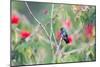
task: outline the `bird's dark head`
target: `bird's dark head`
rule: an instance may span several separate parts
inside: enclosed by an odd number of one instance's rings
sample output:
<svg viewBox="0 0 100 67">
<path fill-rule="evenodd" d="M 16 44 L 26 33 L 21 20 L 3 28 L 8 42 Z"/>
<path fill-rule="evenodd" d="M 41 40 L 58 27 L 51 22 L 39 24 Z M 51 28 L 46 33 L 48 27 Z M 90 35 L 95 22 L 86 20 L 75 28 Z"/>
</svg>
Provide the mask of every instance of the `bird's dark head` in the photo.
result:
<svg viewBox="0 0 100 67">
<path fill-rule="evenodd" d="M 65 29 L 63 27 L 59 30 L 63 31 Z"/>
</svg>

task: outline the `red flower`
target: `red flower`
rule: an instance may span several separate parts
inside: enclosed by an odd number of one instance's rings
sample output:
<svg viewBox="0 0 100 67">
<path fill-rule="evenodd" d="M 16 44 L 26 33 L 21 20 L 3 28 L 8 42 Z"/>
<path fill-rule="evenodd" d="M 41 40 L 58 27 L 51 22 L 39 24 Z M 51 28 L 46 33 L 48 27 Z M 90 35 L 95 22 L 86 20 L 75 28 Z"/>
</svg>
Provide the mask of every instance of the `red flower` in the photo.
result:
<svg viewBox="0 0 100 67">
<path fill-rule="evenodd" d="M 12 24 L 17 25 L 18 25 L 19 21 L 19 17 L 15 15 L 13 15 L 11 19 Z"/>
<path fill-rule="evenodd" d="M 85 31 L 84 29 L 86 37 L 89 38 L 92 36 L 93 30 L 93 25 L 91 24 L 87 24 L 85 27 Z"/>
<path fill-rule="evenodd" d="M 69 17 L 68 20 L 67 18 L 65 22 L 63 22 L 64 27 L 68 30 L 71 28 L 72 23 Z"/>
<path fill-rule="evenodd" d="M 56 39 L 59 40 L 61 39 L 61 35 L 60 31 L 57 31 L 55 35 L 56 35 Z"/>
<path fill-rule="evenodd" d="M 30 36 L 30 32 L 26 31 L 22 31 L 20 34 L 21 38 L 26 38 Z"/>
<path fill-rule="evenodd" d="M 49 10 L 45 8 L 44 10 L 43 8 L 43 13 L 47 15 L 48 11 Z"/>
<path fill-rule="evenodd" d="M 72 44 L 73 39 L 72 35 L 69 35 L 68 38 L 69 44 Z"/>
</svg>

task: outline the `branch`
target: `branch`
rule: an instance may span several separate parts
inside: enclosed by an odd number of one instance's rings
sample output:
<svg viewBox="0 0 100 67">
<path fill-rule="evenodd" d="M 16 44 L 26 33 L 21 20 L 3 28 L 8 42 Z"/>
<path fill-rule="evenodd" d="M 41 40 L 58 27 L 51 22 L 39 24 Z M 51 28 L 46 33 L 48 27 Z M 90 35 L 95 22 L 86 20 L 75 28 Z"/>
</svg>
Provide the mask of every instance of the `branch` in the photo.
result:
<svg viewBox="0 0 100 67">
<path fill-rule="evenodd" d="M 49 35 L 45 28 L 41 23 L 34 15 L 30 9 L 26 1 L 25 4 L 30 14 L 36 21 L 42 28 L 45 32 L 47 36 L 48 38 L 49 36 Z"/>
<path fill-rule="evenodd" d="M 53 23 L 52 25 L 53 22 L 52 17 L 53 19 L 53 14 L 54 8 L 54 4 L 52 4 L 51 15 L 51 28 L 50 37 L 50 41 L 52 36 L 53 35 L 55 42 L 56 46 L 57 44 L 57 42 L 55 36 L 53 29 Z"/>
</svg>

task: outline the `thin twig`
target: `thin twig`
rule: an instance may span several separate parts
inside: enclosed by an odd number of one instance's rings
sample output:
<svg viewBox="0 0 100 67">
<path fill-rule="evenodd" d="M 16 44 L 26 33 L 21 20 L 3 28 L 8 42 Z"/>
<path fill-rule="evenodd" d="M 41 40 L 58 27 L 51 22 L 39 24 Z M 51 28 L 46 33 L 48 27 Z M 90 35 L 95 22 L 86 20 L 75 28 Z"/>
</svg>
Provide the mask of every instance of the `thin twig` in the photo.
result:
<svg viewBox="0 0 100 67">
<path fill-rule="evenodd" d="M 53 11 L 53 7 L 54 7 L 52 3 L 51 10 L 51 17 L 50 28 L 51 32 L 50 30 L 50 42 L 52 46 L 51 40 L 52 38 L 52 23 Z"/>
<path fill-rule="evenodd" d="M 61 37 L 59 43 L 57 46 L 56 54 L 57 54 L 62 51 L 60 49 L 62 39 Z"/>
<path fill-rule="evenodd" d="M 55 42 L 55 43 L 57 46 L 57 42 L 55 36 L 53 29 L 53 24 L 52 26 L 53 20 L 52 21 L 53 16 L 54 6 L 54 4 L 52 4 L 51 15 L 51 27 L 50 38 L 53 36 L 51 35 L 53 35 Z"/>
<path fill-rule="evenodd" d="M 44 26 L 45 25 L 42 25 L 40 21 L 36 18 L 30 9 L 26 1 L 25 4 L 28 10 L 31 15 L 42 28 L 45 32 L 48 38 L 49 36 L 49 35 Z"/>
<path fill-rule="evenodd" d="M 57 47 L 56 50 L 54 57 L 54 60 L 52 61 L 55 61 L 55 55 L 56 57 L 58 53 L 59 55 L 60 47 L 60 46 L 62 38 L 61 39 L 59 44 L 58 44 L 56 39 L 55 36 L 53 29 L 53 23 L 52 25 L 53 21 L 53 18 L 52 20 L 53 16 L 53 10 L 54 12 L 53 8 L 54 10 L 54 4 L 52 4 L 51 15 L 51 27 L 50 38 L 50 42 L 53 34 L 53 36 L 54 40 Z M 51 44 L 52 44 L 52 43 L 51 42 Z"/>
<path fill-rule="evenodd" d="M 61 44 L 62 38 L 60 38 L 59 47 Z"/>
</svg>

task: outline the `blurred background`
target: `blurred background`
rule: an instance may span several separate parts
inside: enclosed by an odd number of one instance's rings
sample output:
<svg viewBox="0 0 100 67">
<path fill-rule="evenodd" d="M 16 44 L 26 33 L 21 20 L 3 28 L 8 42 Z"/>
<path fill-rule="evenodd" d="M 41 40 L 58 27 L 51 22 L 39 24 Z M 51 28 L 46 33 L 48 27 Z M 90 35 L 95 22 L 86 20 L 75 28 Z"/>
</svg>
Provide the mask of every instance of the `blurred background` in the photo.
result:
<svg viewBox="0 0 100 67">
<path fill-rule="evenodd" d="M 64 4 L 58 4 L 34 2 L 28 2 L 12 1 L 11 12 L 11 65 L 23 65 L 42 64 L 63 63 L 72 62 L 76 62 L 95 61 L 96 59 L 96 52 L 95 54 L 96 46 L 95 40 L 96 38 L 95 32 L 96 16 L 96 7 L 91 5 L 82 5 Z M 60 31 L 62 27 L 64 31 Z M 66 36 L 67 35 L 69 36 Z M 69 42 L 66 42 L 67 41 Z"/>
</svg>

